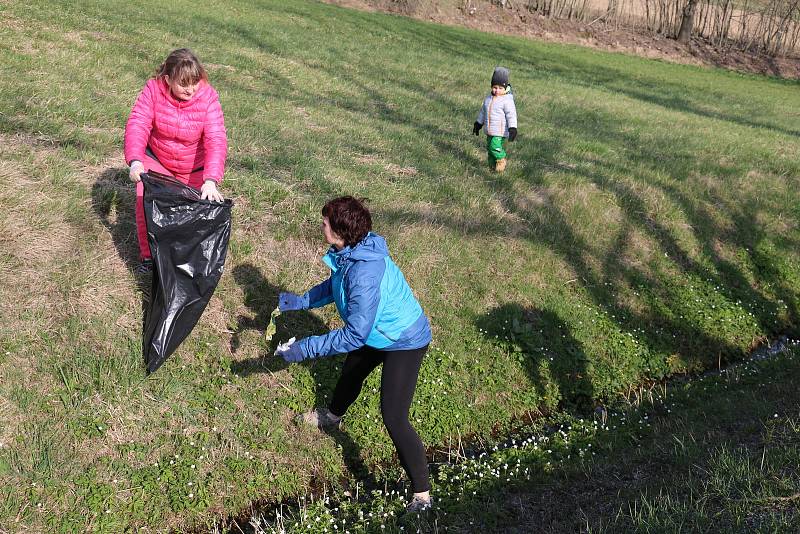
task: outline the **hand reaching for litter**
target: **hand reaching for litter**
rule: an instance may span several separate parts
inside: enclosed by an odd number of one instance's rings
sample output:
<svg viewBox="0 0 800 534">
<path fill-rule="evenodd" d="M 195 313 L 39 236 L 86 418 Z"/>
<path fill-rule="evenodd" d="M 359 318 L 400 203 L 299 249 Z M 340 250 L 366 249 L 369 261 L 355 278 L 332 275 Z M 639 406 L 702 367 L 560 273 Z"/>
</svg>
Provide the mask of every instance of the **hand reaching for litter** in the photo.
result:
<svg viewBox="0 0 800 534">
<path fill-rule="evenodd" d="M 304 360 L 305 356 L 299 343 L 295 343 L 295 336 L 285 343 L 279 344 L 274 354 L 280 356 L 286 361 L 290 363 L 298 363 Z"/>
<path fill-rule="evenodd" d="M 291 345 L 293 345 L 296 339 L 295 337 L 291 337 L 288 341 L 283 343 L 279 343 L 275 351 L 274 355 L 277 356 L 288 350 Z"/>
</svg>

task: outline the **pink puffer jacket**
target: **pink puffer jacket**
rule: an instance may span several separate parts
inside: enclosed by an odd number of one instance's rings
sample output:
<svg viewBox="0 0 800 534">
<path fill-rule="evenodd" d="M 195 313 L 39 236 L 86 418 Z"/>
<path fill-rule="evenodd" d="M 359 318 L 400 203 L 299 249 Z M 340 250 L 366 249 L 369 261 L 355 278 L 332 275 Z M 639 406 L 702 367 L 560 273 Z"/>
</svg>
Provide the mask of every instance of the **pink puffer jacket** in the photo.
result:
<svg viewBox="0 0 800 534">
<path fill-rule="evenodd" d="M 203 81 L 189 101 L 180 101 L 173 96 L 167 84 L 162 80 L 150 79 L 139 94 L 126 125 L 124 144 L 125 159 L 128 164 L 133 160 L 143 160 L 147 145 L 166 169 L 180 175 L 186 175 L 203 166 L 203 178 L 220 181 L 223 175 L 227 149 L 227 140 L 222 111 L 217 93 L 212 86 Z"/>
</svg>

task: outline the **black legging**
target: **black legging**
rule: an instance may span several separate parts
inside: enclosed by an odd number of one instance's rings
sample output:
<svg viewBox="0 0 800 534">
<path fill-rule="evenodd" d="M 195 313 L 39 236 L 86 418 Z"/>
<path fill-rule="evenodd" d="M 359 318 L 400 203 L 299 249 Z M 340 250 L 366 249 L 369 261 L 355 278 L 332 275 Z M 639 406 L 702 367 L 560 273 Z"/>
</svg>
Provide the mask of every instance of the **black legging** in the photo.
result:
<svg viewBox="0 0 800 534">
<path fill-rule="evenodd" d="M 371 371 L 383 363 L 381 382 L 381 411 L 384 423 L 395 446 L 401 463 L 412 483 L 414 493 L 430 491 L 429 476 L 424 447 L 418 435 L 410 423 L 408 417 L 422 360 L 429 346 L 412 350 L 384 351 L 365 346 L 357 350 L 348 353 L 329 408 L 334 415 L 342 416 L 359 395 L 364 381 Z"/>
</svg>

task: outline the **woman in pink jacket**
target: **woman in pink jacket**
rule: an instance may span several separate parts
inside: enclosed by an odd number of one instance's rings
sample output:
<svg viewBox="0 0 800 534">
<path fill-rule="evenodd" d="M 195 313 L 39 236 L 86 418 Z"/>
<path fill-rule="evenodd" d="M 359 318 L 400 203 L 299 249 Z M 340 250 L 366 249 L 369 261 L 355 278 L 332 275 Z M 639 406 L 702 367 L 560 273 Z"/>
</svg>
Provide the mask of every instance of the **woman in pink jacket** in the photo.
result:
<svg viewBox="0 0 800 534">
<path fill-rule="evenodd" d="M 207 73 L 195 55 L 189 49 L 178 49 L 169 54 L 152 79 L 148 80 L 137 99 L 126 125 L 124 144 L 125 161 L 130 167 L 130 179 L 136 183 L 136 221 L 141 263 L 136 273 L 147 273 L 153 268 L 148 242 L 144 213 L 142 173 L 150 170 L 173 176 L 182 182 L 201 190 L 201 198 L 220 202 L 224 200 L 217 187 L 223 175 L 227 149 L 226 131 L 218 94 L 208 82 Z"/>
</svg>

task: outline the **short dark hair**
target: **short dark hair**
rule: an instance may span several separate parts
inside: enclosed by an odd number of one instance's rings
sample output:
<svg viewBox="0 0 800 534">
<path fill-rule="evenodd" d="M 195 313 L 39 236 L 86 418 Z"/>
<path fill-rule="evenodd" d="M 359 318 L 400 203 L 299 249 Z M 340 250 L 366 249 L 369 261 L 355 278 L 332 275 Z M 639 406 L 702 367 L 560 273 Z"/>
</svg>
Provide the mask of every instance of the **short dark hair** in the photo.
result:
<svg viewBox="0 0 800 534">
<path fill-rule="evenodd" d="M 353 246 L 360 242 L 372 230 L 372 222 L 370 213 L 364 203 L 367 199 L 357 199 L 351 196 L 342 196 L 328 201 L 322 208 L 322 215 L 328 219 L 331 228 L 344 242 L 346 246 Z"/>
</svg>

